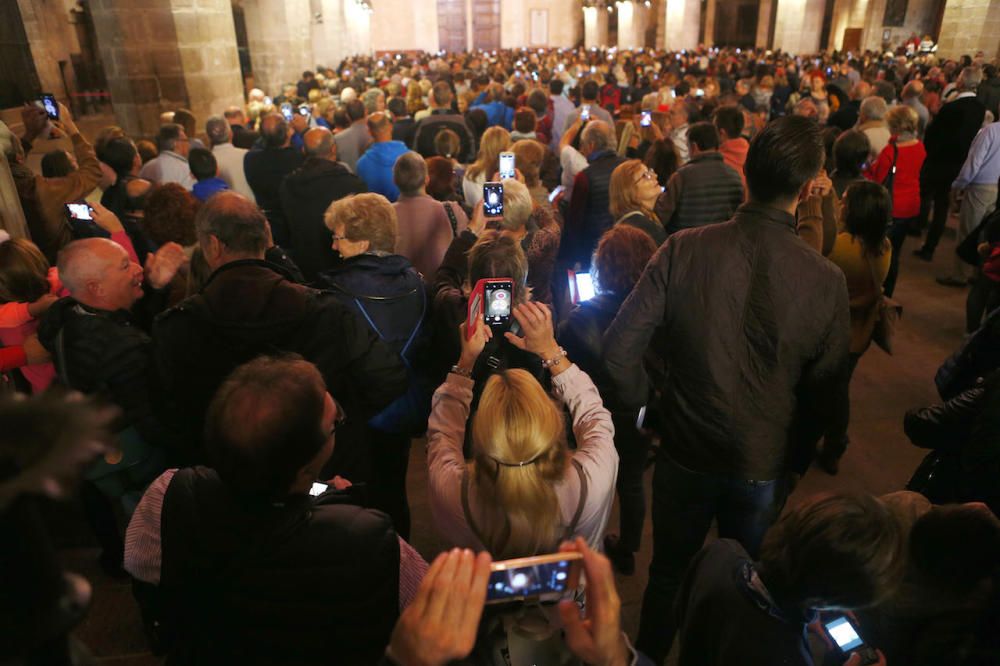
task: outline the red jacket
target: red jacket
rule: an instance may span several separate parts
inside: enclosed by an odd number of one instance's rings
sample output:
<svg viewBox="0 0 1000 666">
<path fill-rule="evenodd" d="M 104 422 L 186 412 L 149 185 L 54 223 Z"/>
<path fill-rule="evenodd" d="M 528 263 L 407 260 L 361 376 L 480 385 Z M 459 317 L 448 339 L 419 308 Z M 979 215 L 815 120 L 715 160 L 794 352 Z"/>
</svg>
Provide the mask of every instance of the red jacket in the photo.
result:
<svg viewBox="0 0 1000 666">
<path fill-rule="evenodd" d="M 922 141 L 915 144 L 899 148 L 896 163 L 896 171 L 893 183 L 893 217 L 901 219 L 915 217 L 920 213 L 920 171 L 927 154 Z M 870 180 L 880 183 L 885 183 L 893 161 L 894 147 L 898 138 L 894 136 L 882 151 L 876 160 L 863 175 Z"/>
</svg>

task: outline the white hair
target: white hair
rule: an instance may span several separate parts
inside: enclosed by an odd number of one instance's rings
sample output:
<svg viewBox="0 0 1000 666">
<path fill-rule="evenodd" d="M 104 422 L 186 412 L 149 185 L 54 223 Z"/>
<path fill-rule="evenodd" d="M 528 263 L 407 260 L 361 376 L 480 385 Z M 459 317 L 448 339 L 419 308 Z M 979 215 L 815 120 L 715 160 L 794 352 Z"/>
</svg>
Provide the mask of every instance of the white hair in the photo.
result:
<svg viewBox="0 0 1000 666">
<path fill-rule="evenodd" d="M 350 87 L 346 87 L 341 91 L 340 98 L 341 104 L 345 104 L 356 99 L 357 99 L 357 93 L 354 88 Z"/>
<path fill-rule="evenodd" d="M 512 230 L 518 230 L 524 227 L 533 211 L 533 200 L 527 187 L 519 181 L 512 179 L 506 179 L 502 181 L 503 187 L 503 199 L 504 213 L 501 225 L 504 229 Z"/>
</svg>

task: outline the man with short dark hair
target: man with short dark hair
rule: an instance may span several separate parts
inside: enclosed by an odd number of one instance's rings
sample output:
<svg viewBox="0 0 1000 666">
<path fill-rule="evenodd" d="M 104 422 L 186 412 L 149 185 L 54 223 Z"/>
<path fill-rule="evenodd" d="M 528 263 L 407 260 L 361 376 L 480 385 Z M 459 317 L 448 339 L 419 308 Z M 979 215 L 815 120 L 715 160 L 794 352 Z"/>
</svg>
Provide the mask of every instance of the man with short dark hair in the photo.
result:
<svg viewBox="0 0 1000 666">
<path fill-rule="evenodd" d="M 409 150 L 404 143 L 392 139 L 393 123 L 388 113 L 376 112 L 368 117 L 368 127 L 374 141 L 357 162 L 357 174 L 363 180 L 369 191 L 383 195 L 392 203 L 399 197 L 399 190 L 393 182 L 393 166 L 398 158 Z"/>
<path fill-rule="evenodd" d="M 273 113 L 266 116 L 261 123 L 263 149 L 255 149 L 247 153 L 244 159 L 244 168 L 247 181 L 254 193 L 256 201 L 261 207 L 267 217 L 275 243 L 279 245 L 286 245 L 290 239 L 287 217 L 283 209 L 280 194 L 280 186 L 284 177 L 301 166 L 304 160 L 303 153 L 291 145 L 292 129 L 280 114 Z"/>
<path fill-rule="evenodd" d="M 233 135 L 232 142 L 235 147 L 247 150 L 251 149 L 260 137 L 258 132 L 247 129 L 246 125 L 247 123 L 244 111 L 239 107 L 233 106 L 226 109 L 224 113 L 224 117 L 229 124 Z"/>
<path fill-rule="evenodd" d="M 227 184 L 229 188 L 254 200 L 254 194 L 247 181 L 244 169 L 244 162 L 247 150 L 236 147 L 232 142 L 235 138 L 231 127 L 224 117 L 212 116 L 206 123 L 206 134 L 209 140 L 211 150 L 218 164 L 219 175 Z"/>
<path fill-rule="evenodd" d="M 434 140 L 438 132 L 444 129 L 451 129 L 459 136 L 461 143 L 460 154 L 455 157 L 462 163 L 470 163 L 474 161 L 476 148 L 474 136 L 463 116 L 452 111 L 453 94 L 447 81 L 438 81 L 432 88 L 428 99 L 431 111 L 430 115 L 417 123 L 412 148 L 426 159 L 435 156 Z"/>
<path fill-rule="evenodd" d="M 168 123 L 160 127 L 156 140 L 158 151 L 158 155 L 143 166 L 139 173 L 139 177 L 158 184 L 171 183 L 178 183 L 190 192 L 196 181 L 190 171 L 187 157 L 190 146 L 189 138 L 180 124 Z"/>
<path fill-rule="evenodd" d="M 673 603 L 685 569 L 702 545 L 713 520 L 717 519 L 720 538 L 736 538 L 753 557 L 788 491 L 789 478 L 806 470 L 819 438 L 832 421 L 831 407 L 845 392 L 850 329 L 847 286 L 843 273 L 797 236 L 795 212 L 801 195 L 810 191 L 824 161 L 822 135 L 814 120 L 789 115 L 771 122 L 752 140 L 745 168 L 750 198 L 729 221 L 674 233 L 655 254 L 604 337 L 605 363 L 623 406 L 636 409 L 649 402 L 652 390 L 641 360 L 658 327 L 668 336 L 654 347 L 669 370 L 660 380 L 662 442 L 653 482 L 653 559 L 643 605 L 637 647 L 660 664 L 668 654 L 674 633 Z"/>
<path fill-rule="evenodd" d="M 669 234 L 684 229 L 722 222 L 730 218 L 743 201 L 744 197 L 742 178 L 732 167 L 726 164 L 719 150 L 719 132 L 713 124 L 699 121 L 690 127 L 688 137 L 690 160 L 670 177 L 663 193 L 657 200 L 655 212 Z"/>
<path fill-rule="evenodd" d="M 313 128 L 304 135 L 306 157 L 301 167 L 286 176 L 281 183 L 280 192 L 282 207 L 288 219 L 288 232 L 287 249 L 307 280 L 312 282 L 321 271 L 329 269 L 337 263 L 337 256 L 331 247 L 332 237 L 324 222 L 324 215 L 330 204 L 344 197 L 367 191 L 365 184 L 338 161 L 334 136 L 327 128 Z"/>
<path fill-rule="evenodd" d="M 554 151 L 558 150 L 560 140 L 568 125 L 566 121 L 575 108 L 572 102 L 563 94 L 564 82 L 558 77 L 553 77 L 549 83 L 549 98 L 552 111 L 552 139 L 549 147 Z"/>
<path fill-rule="evenodd" d="M 713 116 L 713 121 L 719 133 L 720 142 L 718 151 L 722 154 L 724 162 L 738 173 L 745 188 L 744 166 L 749 146 L 748 140 L 742 136 L 745 120 L 741 108 L 735 105 L 725 105 L 718 107 Z"/>
<path fill-rule="evenodd" d="M 614 222 L 610 212 L 610 178 L 615 168 L 626 160 L 615 151 L 613 130 L 610 125 L 599 119 L 585 124 L 580 141 L 580 152 L 587 158 L 588 166 L 576 175 L 573 185 L 572 197 L 567 211 L 559 252 L 559 264 L 568 268 L 578 263 L 583 269 L 589 268 L 591 256 L 600 237 Z"/>
<path fill-rule="evenodd" d="M 307 100 L 309 96 L 309 92 L 314 89 L 319 89 L 320 85 L 312 71 L 307 70 L 303 72 L 301 80 L 296 84 L 296 93 L 298 97 L 304 100 Z"/>
<path fill-rule="evenodd" d="M 353 99 L 344 106 L 351 124 L 345 129 L 334 135 L 339 160 L 345 164 L 352 173 L 356 171 L 357 161 L 371 142 L 371 136 L 367 126 L 367 111 L 363 102 L 358 99 Z"/>
<path fill-rule="evenodd" d="M 610 113 L 601 107 L 599 101 L 600 88 L 595 80 L 587 80 L 580 86 L 581 106 L 568 113 L 562 126 L 563 133 L 580 118 L 582 109 L 586 107 L 590 113 L 589 118 L 593 120 L 600 120 L 608 124 L 612 131 L 612 141 L 615 137 L 614 130 L 614 120 Z"/>
<path fill-rule="evenodd" d="M 392 118 L 393 127 L 392 140 L 401 141 L 406 145 L 408 149 L 413 149 L 416 130 L 416 122 L 409 114 L 406 107 L 406 101 L 401 97 L 392 97 L 388 101 L 386 106 Z"/>
<path fill-rule="evenodd" d="M 332 453 L 344 443 L 343 424 L 350 414 L 331 396 L 317 367 L 295 355 L 257 358 L 237 368 L 221 384 L 208 409 L 205 439 L 213 466 L 167 470 L 148 487 L 128 526 L 125 565 L 146 595 L 161 602 L 169 661 L 188 664 L 247 663 L 317 663 L 335 655 L 338 663 L 376 663 L 384 651 L 397 614 L 407 603 L 428 565 L 398 536 L 384 514 L 352 505 L 341 490 L 351 485 L 338 477 L 331 480 L 329 490 L 313 498 L 310 493 Z M 328 603 L 349 594 L 351 603 Z"/>
<path fill-rule="evenodd" d="M 183 441 L 189 448 L 189 462 L 200 463 L 206 459 L 201 445 L 206 406 L 223 379 L 237 366 L 257 356 L 284 351 L 298 353 L 318 366 L 332 394 L 352 417 L 345 426 L 345 436 L 330 462 L 331 469 L 354 481 L 364 481 L 368 474 L 367 448 L 360 434 L 366 421 L 405 391 L 407 373 L 398 356 L 392 355 L 367 325 L 329 294 L 291 282 L 280 268 L 263 260 L 270 240 L 266 220 L 255 204 L 233 192 L 221 192 L 201 206 L 196 217 L 196 231 L 205 261 L 212 274 L 201 291 L 160 316 L 154 325 L 155 359 L 167 400 L 163 410 L 185 435 Z"/>
</svg>

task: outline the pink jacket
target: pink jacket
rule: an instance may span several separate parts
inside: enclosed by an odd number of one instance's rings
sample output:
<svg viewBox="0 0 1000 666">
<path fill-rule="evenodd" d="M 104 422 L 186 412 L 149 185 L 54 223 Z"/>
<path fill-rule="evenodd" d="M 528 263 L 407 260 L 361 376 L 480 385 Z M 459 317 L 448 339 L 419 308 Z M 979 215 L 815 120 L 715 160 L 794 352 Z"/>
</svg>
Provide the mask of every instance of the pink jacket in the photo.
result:
<svg viewBox="0 0 1000 666">
<path fill-rule="evenodd" d="M 590 377 L 573 364 L 569 369 L 553 379 L 553 391 L 557 399 L 569 408 L 578 448 L 569 455 L 581 465 L 588 482 L 587 498 L 577 528 L 577 534 L 584 537 L 593 549 L 602 549 L 602 539 L 612 506 L 619 459 L 614 444 L 614 429 L 611 417 Z M 448 544 L 480 550 L 485 549 L 466 522 L 461 499 L 462 478 L 467 466 L 463 454 L 463 441 L 472 398 L 473 380 L 451 373 L 435 393 L 427 433 L 430 505 L 435 527 Z M 563 480 L 555 486 L 561 509 L 561 526 L 569 525 L 578 506 L 580 494 L 580 479 L 575 467 L 568 464 Z M 478 501 L 475 486 L 469 483 L 469 510 L 475 515 Z"/>
</svg>

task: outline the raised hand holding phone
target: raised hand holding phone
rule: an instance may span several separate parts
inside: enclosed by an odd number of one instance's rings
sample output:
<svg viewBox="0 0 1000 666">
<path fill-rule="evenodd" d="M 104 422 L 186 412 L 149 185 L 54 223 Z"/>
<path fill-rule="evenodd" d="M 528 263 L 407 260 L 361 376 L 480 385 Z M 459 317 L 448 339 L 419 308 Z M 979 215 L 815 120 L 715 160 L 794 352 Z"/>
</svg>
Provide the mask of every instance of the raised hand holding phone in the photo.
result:
<svg viewBox="0 0 1000 666">
<path fill-rule="evenodd" d="M 551 312 L 546 305 L 533 302 L 528 302 L 514 307 L 513 314 L 525 336 L 520 337 L 510 332 L 504 334 L 506 339 L 517 348 L 534 353 L 547 363 L 566 355 L 556 342 Z M 553 377 L 568 369 L 569 362 L 557 362 L 548 366 Z"/>
<path fill-rule="evenodd" d="M 467 322 L 460 325 L 461 353 L 457 366 L 463 370 L 470 373 L 488 341 L 492 339 L 492 330 L 480 316 L 475 319 L 474 323 Z M 471 334 L 467 331 L 470 324 L 474 325 Z"/>
</svg>

